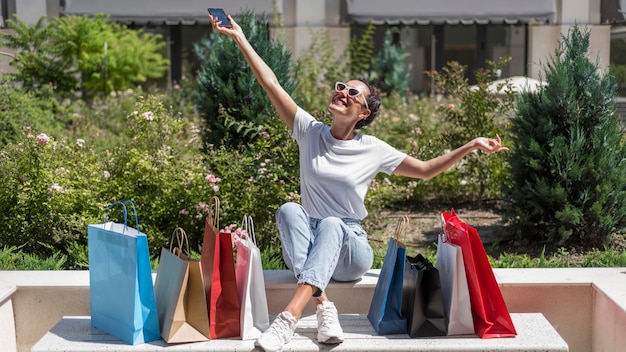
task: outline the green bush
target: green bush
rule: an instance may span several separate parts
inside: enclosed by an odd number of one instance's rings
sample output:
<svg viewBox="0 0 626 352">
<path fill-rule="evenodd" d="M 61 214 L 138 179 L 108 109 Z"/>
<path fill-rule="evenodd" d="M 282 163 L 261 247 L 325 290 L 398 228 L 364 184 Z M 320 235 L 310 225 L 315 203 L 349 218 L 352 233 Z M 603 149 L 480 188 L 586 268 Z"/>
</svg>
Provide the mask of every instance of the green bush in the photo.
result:
<svg viewBox="0 0 626 352">
<path fill-rule="evenodd" d="M 0 237 L 0 242 L 9 246 L 18 246 L 29 253 L 38 254 L 50 253 L 50 249 L 65 251 L 71 243 L 86 244 L 87 224 L 101 222 L 107 206 L 117 200 L 131 199 L 137 204 L 141 229 L 148 235 L 153 253 L 157 253 L 166 242 L 176 226 L 182 226 L 187 232 L 195 248 L 199 247 L 207 211 L 206 202 L 214 195 L 219 195 L 219 177 L 212 174 L 205 157 L 200 153 L 201 144 L 197 128 L 187 119 L 172 117 L 162 105 L 160 96 L 134 96 L 132 105 L 120 116 L 107 116 L 123 127 L 119 145 L 105 149 L 95 149 L 99 138 L 107 138 L 107 134 L 95 134 L 81 138 L 56 140 L 44 134 L 26 131 L 17 143 L 7 145 L 0 154 L 0 176 L 7 186 L 0 189 L 0 219 L 4 224 Z M 104 101 L 101 105 L 108 110 L 108 104 Z M 95 106 L 93 111 L 99 111 L 100 106 Z M 74 134 L 82 136 L 79 130 Z"/>
<path fill-rule="evenodd" d="M 24 253 L 22 249 L 14 246 L 10 247 L 5 246 L 3 249 L 0 249 L 0 271 L 5 270 L 61 270 L 65 268 L 65 264 L 67 260 L 66 256 L 57 252 L 54 253 L 50 256 L 42 257 L 28 253 Z"/>
<path fill-rule="evenodd" d="M 260 132 L 260 137 L 247 146 L 235 149 L 223 146 L 210 148 L 207 154 L 207 163 L 212 170 L 222 178 L 222 185 L 220 189 L 222 209 L 221 226 L 239 223 L 244 214 L 252 217 L 256 225 L 256 236 L 258 244 L 263 250 L 268 252 L 270 257 L 280 257 L 280 246 L 277 229 L 275 223 L 275 213 L 279 206 L 287 201 L 299 201 L 299 179 L 297 145 L 289 136 L 286 128 L 280 123 L 279 127 L 266 124 Z"/>
<path fill-rule="evenodd" d="M 14 143 L 19 139 L 24 128 L 29 127 L 35 131 L 47 131 L 51 136 L 62 137 L 71 121 L 71 120 L 64 115 L 63 109 L 57 101 L 51 96 L 52 89 L 47 87 L 40 92 L 37 96 L 23 88 L 17 87 L 4 79 L 0 78 L 0 117 L 0 147 L 10 143 Z"/>
<path fill-rule="evenodd" d="M 522 95 L 517 105 L 517 113 L 512 122 L 515 149 L 509 154 L 511 183 L 505 190 L 507 202 L 505 217 L 511 222 L 510 230 L 518 238 L 554 245 L 593 247 L 607 244 L 612 233 L 624 226 L 626 218 L 626 149 L 623 130 L 619 123 L 615 109 L 614 99 L 617 87 L 615 78 L 608 74 L 601 75 L 598 66 L 588 59 L 590 34 L 575 25 L 563 39 L 545 70 L 547 86 L 537 93 L 527 93 Z"/>
</svg>

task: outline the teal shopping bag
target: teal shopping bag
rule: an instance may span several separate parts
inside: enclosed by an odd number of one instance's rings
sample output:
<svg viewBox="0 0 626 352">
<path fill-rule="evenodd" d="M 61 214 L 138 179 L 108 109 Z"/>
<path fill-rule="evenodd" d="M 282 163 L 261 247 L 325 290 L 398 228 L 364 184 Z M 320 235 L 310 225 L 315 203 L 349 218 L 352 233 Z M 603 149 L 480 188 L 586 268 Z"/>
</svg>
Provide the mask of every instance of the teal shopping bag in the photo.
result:
<svg viewBox="0 0 626 352">
<path fill-rule="evenodd" d="M 147 239 L 146 235 L 139 231 L 136 209 L 132 201 L 111 203 L 106 212 L 104 223 L 88 225 L 88 243 L 89 261 L 91 325 L 133 345 L 160 339 L 160 333 Z M 123 213 L 123 223 L 107 222 L 110 210 L 121 205 Z M 135 228 L 128 226 L 127 204 L 131 207 L 135 218 Z"/>
<path fill-rule="evenodd" d="M 389 334 L 407 334 L 407 321 L 402 312 L 402 304 L 403 286 L 406 255 L 406 249 L 404 245 L 398 238 L 405 231 L 408 224 L 408 218 L 404 217 L 398 225 L 394 237 L 390 238 L 386 254 L 373 295 L 367 317 L 377 333 L 380 335 Z"/>
</svg>

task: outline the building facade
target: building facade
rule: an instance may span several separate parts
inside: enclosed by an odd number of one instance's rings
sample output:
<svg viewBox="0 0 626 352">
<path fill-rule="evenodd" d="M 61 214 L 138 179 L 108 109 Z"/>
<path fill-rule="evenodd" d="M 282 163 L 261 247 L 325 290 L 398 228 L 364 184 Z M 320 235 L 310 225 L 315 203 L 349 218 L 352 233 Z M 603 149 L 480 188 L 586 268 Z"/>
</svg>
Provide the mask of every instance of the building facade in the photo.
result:
<svg viewBox="0 0 626 352">
<path fill-rule="evenodd" d="M 311 45 L 315 30 L 325 30 L 335 44 L 337 56 L 343 53 L 353 36 L 361 34 L 371 20 L 376 25 L 375 48 L 381 48 L 385 29 L 396 26 L 399 30 L 397 39 L 410 54 L 406 61 L 412 65 L 410 88 L 415 92 L 428 91 L 430 82 L 425 77 L 424 70 L 439 70 L 449 61 L 458 61 L 470 70 L 484 66 L 486 60 L 494 61 L 503 56 L 510 56 L 513 60 L 502 70 L 501 77 L 522 75 L 540 79 L 542 68 L 557 47 L 558 43 L 574 24 L 584 25 L 591 35 L 590 57 L 597 58 L 602 69 L 609 68 L 611 25 L 623 20 L 622 4 L 625 0 L 385 0 L 213 0 L 209 2 L 198 0 L 0 0 L 0 26 L 15 15 L 27 23 L 36 23 L 41 16 L 93 15 L 100 13 L 109 15 L 112 20 L 151 32 L 161 33 L 169 44 L 167 54 L 171 61 L 169 84 L 180 80 L 186 71 L 193 72 L 194 64 L 192 48 L 194 43 L 211 31 L 206 6 L 221 7 L 235 17 L 244 9 L 254 10 L 258 14 L 266 14 L 270 20 L 278 13 L 282 21 L 283 36 L 296 58 Z M 0 55 L 0 72 L 6 72 L 11 55 Z"/>
</svg>

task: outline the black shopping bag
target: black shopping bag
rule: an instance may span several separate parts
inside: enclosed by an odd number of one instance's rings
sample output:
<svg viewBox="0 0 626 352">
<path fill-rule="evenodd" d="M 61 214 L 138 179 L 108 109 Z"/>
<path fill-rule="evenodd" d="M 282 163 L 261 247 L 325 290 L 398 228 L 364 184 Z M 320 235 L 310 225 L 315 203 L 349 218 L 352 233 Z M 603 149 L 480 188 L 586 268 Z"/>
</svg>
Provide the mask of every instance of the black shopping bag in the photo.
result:
<svg viewBox="0 0 626 352">
<path fill-rule="evenodd" d="M 425 258 L 420 253 L 416 257 L 406 256 L 403 285 L 402 308 L 402 314 L 407 320 L 407 334 L 411 337 L 419 337 L 442 336 L 446 336 L 446 320 L 444 312 L 443 298 L 440 279 L 438 270 Z"/>
</svg>

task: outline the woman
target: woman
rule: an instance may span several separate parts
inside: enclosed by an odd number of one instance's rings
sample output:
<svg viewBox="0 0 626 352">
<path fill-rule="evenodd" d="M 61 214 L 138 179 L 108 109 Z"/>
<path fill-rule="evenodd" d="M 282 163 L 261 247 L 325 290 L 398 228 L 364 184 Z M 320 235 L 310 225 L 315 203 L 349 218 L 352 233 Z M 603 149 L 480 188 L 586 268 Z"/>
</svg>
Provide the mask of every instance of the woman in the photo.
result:
<svg viewBox="0 0 626 352">
<path fill-rule="evenodd" d="M 444 171 L 473 150 L 479 149 L 489 153 L 507 150 L 501 143 L 499 136 L 494 139 L 480 137 L 449 153 L 427 161 L 418 160 L 399 151 L 374 137 L 357 133 L 356 129 L 369 125 L 379 113 L 381 101 L 376 91 L 364 80 L 359 79 L 336 83 L 328 108 L 333 116 L 332 126 L 326 126 L 297 106 L 295 102 L 281 86 L 272 70 L 255 51 L 236 22 L 228 15 L 232 28 L 220 27 L 221 22 L 211 17 L 214 30 L 232 38 L 239 47 L 255 76 L 299 146 L 302 205 L 291 203 L 283 204 L 277 212 L 276 218 L 282 244 L 284 260 L 299 281 L 296 292 L 285 308 L 254 344 L 268 352 L 279 351 L 292 337 L 297 322 L 311 296 L 316 304 L 316 314 L 318 321 L 318 338 L 319 343 L 334 344 L 343 342 L 343 332 L 339 323 L 337 309 L 324 292 L 331 278 L 338 281 L 351 281 L 359 279 L 373 264 L 373 253 L 361 224 L 367 213 L 364 204 L 365 195 L 372 179 L 380 172 L 393 173 L 414 178 L 429 179 Z"/>
</svg>

